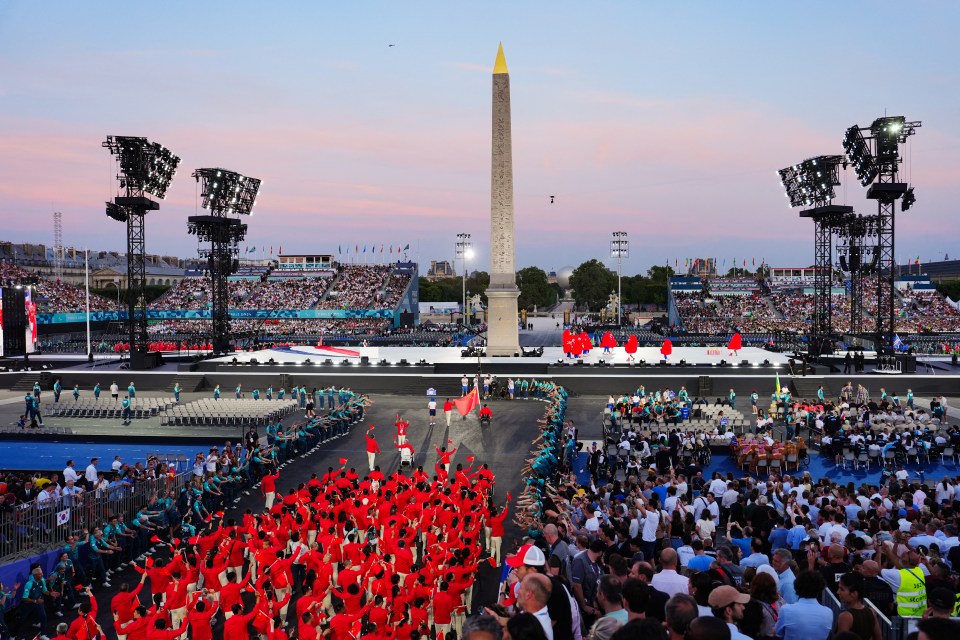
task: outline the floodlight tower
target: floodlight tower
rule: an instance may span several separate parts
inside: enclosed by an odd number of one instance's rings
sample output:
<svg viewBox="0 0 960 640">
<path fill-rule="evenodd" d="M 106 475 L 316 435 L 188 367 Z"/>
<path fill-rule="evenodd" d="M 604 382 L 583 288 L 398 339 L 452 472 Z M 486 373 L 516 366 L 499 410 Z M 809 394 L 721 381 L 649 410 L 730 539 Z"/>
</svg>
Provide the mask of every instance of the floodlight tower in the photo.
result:
<svg viewBox="0 0 960 640">
<path fill-rule="evenodd" d="M 834 187 L 840 185 L 839 168 L 844 160 L 843 156 L 817 156 L 778 171 L 791 207 L 811 207 L 800 211 L 800 216 L 813 219 L 815 226 L 815 272 L 814 307 L 808 348 L 810 355 L 818 355 L 829 351 L 829 339 L 832 334 L 832 232 L 845 218 L 853 213 L 853 207 L 832 205 L 832 200 L 835 196 Z"/>
<path fill-rule="evenodd" d="M 617 258 L 618 289 L 617 294 L 617 325 L 621 326 L 622 292 L 622 259 L 629 256 L 629 242 L 627 232 L 621 231 L 616 231 L 612 233 L 612 239 L 610 244 L 611 250 L 611 257 Z"/>
<path fill-rule="evenodd" d="M 246 236 L 247 226 L 232 215 L 251 215 L 262 180 L 244 176 L 234 172 L 218 168 L 202 168 L 194 171 L 193 176 L 201 185 L 202 208 L 209 210 L 209 215 L 188 217 L 188 233 L 197 235 L 200 242 L 210 242 L 210 249 L 202 248 L 198 251 L 202 258 L 206 258 L 211 279 L 212 315 L 212 342 L 214 354 L 223 355 L 230 351 L 230 331 L 228 277 L 239 268 L 239 244 Z"/>
<path fill-rule="evenodd" d="M 130 367 L 135 370 L 151 368 L 159 363 L 148 352 L 145 287 L 145 244 L 144 219 L 147 212 L 159 209 L 159 204 L 145 195 L 151 194 L 162 200 L 180 162 L 180 158 L 158 143 L 151 143 L 145 137 L 109 136 L 102 144 L 116 159 L 118 166 L 117 177 L 122 195 L 117 195 L 112 202 L 106 202 L 106 213 L 110 218 L 127 224 L 127 280 L 128 334 L 130 350 Z"/>
<path fill-rule="evenodd" d="M 912 187 L 899 181 L 900 149 L 921 125 L 919 121 L 907 122 L 904 116 L 887 116 L 877 119 L 868 127 L 852 126 L 846 131 L 843 145 L 849 159 L 855 169 L 862 186 L 867 187 L 867 198 L 878 201 L 878 211 L 876 223 L 877 299 L 878 310 L 876 316 L 875 337 L 877 354 L 892 353 L 896 314 L 895 301 L 895 217 L 897 200 L 903 197 L 902 210 L 908 210 L 915 201 Z"/>
<path fill-rule="evenodd" d="M 455 256 L 461 259 L 462 265 L 462 310 L 463 324 L 469 325 L 467 313 L 465 280 L 466 282 L 467 272 L 466 264 L 468 259 L 472 259 L 473 253 L 470 233 L 457 233 L 457 241 L 455 245 Z"/>
</svg>

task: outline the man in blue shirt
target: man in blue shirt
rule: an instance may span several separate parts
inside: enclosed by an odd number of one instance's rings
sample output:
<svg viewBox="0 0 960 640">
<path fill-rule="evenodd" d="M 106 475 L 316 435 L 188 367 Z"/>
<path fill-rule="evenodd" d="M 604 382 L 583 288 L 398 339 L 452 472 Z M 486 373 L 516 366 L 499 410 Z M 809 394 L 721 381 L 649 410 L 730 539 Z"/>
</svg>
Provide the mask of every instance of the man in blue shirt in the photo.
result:
<svg viewBox="0 0 960 640">
<path fill-rule="evenodd" d="M 782 518 L 778 516 L 776 519 L 776 528 L 770 532 L 769 537 L 770 546 L 772 551 L 779 549 L 789 547 L 787 542 L 789 533 Z"/>
<path fill-rule="evenodd" d="M 797 602 L 799 597 L 795 589 L 795 576 L 791 569 L 791 565 L 793 558 L 792 554 L 789 550 L 781 549 L 774 552 L 771 564 L 773 568 L 777 571 L 779 579 L 779 591 L 784 600 L 788 604 L 792 604 Z M 780 627 L 778 623 L 777 631 L 779 636 Z M 825 586 L 821 583 L 821 589 Z M 823 582 L 821 576 L 820 581 Z"/>
<path fill-rule="evenodd" d="M 751 542 L 751 555 L 741 559 L 739 565 L 742 567 L 758 567 L 763 564 L 769 564 L 770 562 L 768 556 L 762 553 L 763 541 L 759 538 L 753 538 Z"/>
<path fill-rule="evenodd" d="M 832 631 L 834 619 L 832 611 L 819 603 L 817 599 L 826 586 L 823 577 L 816 571 L 803 571 L 796 577 L 794 586 L 798 599 L 795 603 L 783 605 L 776 624 L 776 635 L 785 640 L 826 640 Z M 780 587 L 783 588 L 783 578 L 781 573 Z"/>
</svg>

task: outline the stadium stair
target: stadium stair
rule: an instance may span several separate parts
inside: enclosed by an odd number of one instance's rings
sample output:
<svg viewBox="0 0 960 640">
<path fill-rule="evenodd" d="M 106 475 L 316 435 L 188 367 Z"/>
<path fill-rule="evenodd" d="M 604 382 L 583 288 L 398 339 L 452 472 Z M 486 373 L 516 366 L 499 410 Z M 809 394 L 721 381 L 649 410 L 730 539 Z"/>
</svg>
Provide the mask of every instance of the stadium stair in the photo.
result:
<svg viewBox="0 0 960 640">
<path fill-rule="evenodd" d="M 329 284 L 321 297 L 314 305 L 315 308 L 319 308 L 322 302 L 326 301 L 329 297 L 332 290 L 333 291 L 337 288 L 339 281 L 343 275 L 342 271 L 337 273 Z"/>
<path fill-rule="evenodd" d="M 376 298 L 376 300 L 384 300 L 392 277 L 396 271 L 396 267 L 392 266 L 387 274 L 383 284 L 380 289 Z"/>
<path fill-rule="evenodd" d="M 794 398 L 801 400 L 813 400 L 817 398 L 817 391 L 821 383 L 821 379 L 814 378 L 792 377 L 790 382 Z M 833 393 L 827 384 L 823 384 L 825 398 L 834 398 Z"/>
<path fill-rule="evenodd" d="M 173 380 L 168 387 L 168 390 L 172 392 L 175 385 L 179 383 L 182 392 L 187 393 L 199 391 L 203 387 L 205 380 L 205 376 L 202 374 L 178 374 Z"/>
<path fill-rule="evenodd" d="M 45 371 L 41 372 L 29 372 L 24 374 L 11 388 L 12 391 L 29 391 L 33 389 L 35 383 L 39 382 L 43 390 L 50 390 L 52 387 L 52 375 L 48 372 Z"/>
</svg>

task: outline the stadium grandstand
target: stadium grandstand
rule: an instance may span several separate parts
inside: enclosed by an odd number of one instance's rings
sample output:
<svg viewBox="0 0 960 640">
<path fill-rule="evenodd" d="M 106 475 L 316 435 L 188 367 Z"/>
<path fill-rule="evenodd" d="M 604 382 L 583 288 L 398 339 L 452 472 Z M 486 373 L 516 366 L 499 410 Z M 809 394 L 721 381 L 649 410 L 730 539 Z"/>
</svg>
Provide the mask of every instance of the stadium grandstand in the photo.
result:
<svg viewBox="0 0 960 640">
<path fill-rule="evenodd" d="M 318 342 L 353 344 L 463 345 L 470 339 L 453 324 L 419 325 L 417 264 L 406 262 L 379 264 L 342 264 L 329 254 L 281 256 L 277 259 L 243 261 L 228 282 L 233 333 L 237 346 Z M 813 268 L 769 267 L 765 277 L 719 277 L 710 269 L 698 274 L 672 277 L 668 283 L 667 322 L 650 324 L 639 331 L 618 330 L 618 340 L 633 332 L 644 343 L 656 343 L 669 335 L 681 344 L 713 343 L 739 331 L 746 343 L 802 346 L 813 312 Z M 31 286 L 42 348 L 67 351 L 85 349 L 80 334 L 85 319 L 86 295 L 82 286 L 84 253 L 69 248 L 61 266 L 62 280 L 53 279 L 52 252 L 42 245 L 0 244 L 0 286 Z M 199 263 L 169 257 L 149 256 L 148 283 L 170 288 L 148 305 L 149 337 L 162 350 L 188 348 L 205 344 L 209 329 L 211 282 Z M 957 304 L 938 292 L 934 283 L 925 274 L 901 272 L 898 278 L 896 331 L 905 342 L 920 352 L 953 352 L 960 341 L 960 311 Z M 114 298 L 91 294 L 90 307 L 98 351 L 123 349 L 125 311 Z M 109 282 L 121 289 L 125 273 L 125 255 L 108 252 L 90 252 L 91 285 L 95 288 Z M 833 328 L 839 335 L 849 332 L 850 306 L 848 283 L 838 279 L 832 284 Z M 875 277 L 864 280 L 864 323 L 869 327 L 876 312 Z"/>
</svg>

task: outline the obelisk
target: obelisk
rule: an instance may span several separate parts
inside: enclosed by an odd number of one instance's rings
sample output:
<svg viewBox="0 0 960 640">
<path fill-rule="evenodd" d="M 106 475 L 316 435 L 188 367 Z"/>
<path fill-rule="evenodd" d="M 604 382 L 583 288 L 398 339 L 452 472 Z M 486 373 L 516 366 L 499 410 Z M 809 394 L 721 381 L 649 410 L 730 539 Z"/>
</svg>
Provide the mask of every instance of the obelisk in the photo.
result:
<svg viewBox="0 0 960 640">
<path fill-rule="evenodd" d="M 511 121 L 509 76 L 501 42 L 499 47 L 493 71 L 492 122 L 491 225 L 490 252 L 491 256 L 490 283 L 486 291 L 488 306 L 488 327 L 487 356 L 512 356 L 520 354 L 518 326 L 518 304 L 519 290 L 516 286 Z"/>
</svg>

